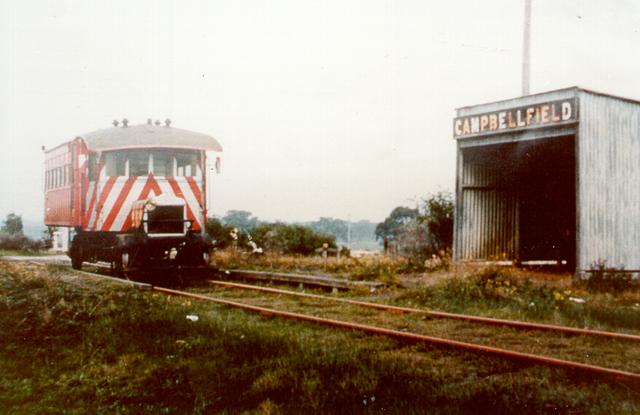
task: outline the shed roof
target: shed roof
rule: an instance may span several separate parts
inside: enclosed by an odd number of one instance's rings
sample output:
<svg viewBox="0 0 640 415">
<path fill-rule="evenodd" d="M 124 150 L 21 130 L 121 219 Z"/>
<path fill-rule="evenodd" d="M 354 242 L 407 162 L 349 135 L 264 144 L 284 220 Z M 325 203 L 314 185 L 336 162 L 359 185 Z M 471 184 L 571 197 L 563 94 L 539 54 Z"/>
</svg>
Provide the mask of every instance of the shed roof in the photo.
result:
<svg viewBox="0 0 640 415">
<path fill-rule="evenodd" d="M 499 105 L 504 104 L 511 105 L 527 99 L 539 97 L 556 93 L 571 93 L 576 94 L 581 91 L 610 98 L 624 101 L 636 104 L 640 104 L 640 100 L 623 96 L 613 94 L 605 93 L 591 89 L 577 86 L 570 87 L 540 92 L 523 96 L 519 96 L 507 99 L 506 99 L 478 104 L 461 106 L 456 108 L 456 111 L 461 112 L 478 107 L 493 105 Z"/>
<path fill-rule="evenodd" d="M 106 128 L 80 135 L 85 141 L 90 151 L 102 151 L 129 148 L 156 147 L 195 149 L 199 150 L 222 151 L 222 147 L 215 138 L 204 134 L 172 127 L 147 124 L 142 124 L 131 126 Z"/>
</svg>

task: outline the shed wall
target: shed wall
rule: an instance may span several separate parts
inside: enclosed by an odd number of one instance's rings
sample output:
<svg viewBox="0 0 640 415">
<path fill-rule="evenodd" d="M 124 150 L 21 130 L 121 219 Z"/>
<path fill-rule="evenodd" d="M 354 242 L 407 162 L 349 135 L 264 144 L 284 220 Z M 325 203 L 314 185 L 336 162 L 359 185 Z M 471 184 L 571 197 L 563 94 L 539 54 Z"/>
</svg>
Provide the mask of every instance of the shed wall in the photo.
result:
<svg viewBox="0 0 640 415">
<path fill-rule="evenodd" d="M 578 193 L 577 198 L 578 236 L 578 270 L 590 269 L 597 260 L 606 260 L 609 266 L 623 266 L 627 269 L 640 269 L 640 104 L 633 102 L 580 90 L 580 106 L 579 137 L 577 146 L 578 162 Z"/>
<path fill-rule="evenodd" d="M 462 155 L 465 159 L 461 167 L 462 173 L 460 182 L 462 203 L 464 207 L 459 214 L 460 221 L 456 239 L 456 247 L 457 259 L 467 260 L 472 259 L 492 259 L 513 258 L 516 249 L 517 215 L 516 197 L 512 193 L 500 186 L 500 180 L 503 173 L 496 163 L 492 163 L 486 159 L 476 159 Z"/>
</svg>

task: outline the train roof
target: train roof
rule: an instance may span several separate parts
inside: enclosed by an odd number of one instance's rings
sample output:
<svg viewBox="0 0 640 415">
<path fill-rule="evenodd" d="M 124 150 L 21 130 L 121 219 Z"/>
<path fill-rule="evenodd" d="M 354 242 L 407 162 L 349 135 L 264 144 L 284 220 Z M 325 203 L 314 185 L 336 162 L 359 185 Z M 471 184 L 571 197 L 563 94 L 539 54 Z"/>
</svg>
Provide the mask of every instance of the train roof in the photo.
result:
<svg viewBox="0 0 640 415">
<path fill-rule="evenodd" d="M 102 151 L 133 148 L 146 148 L 150 147 L 161 148 L 178 148 L 222 152 L 222 147 L 216 139 L 204 134 L 163 125 L 155 125 L 147 123 L 133 126 L 116 126 L 87 133 L 80 136 L 85 142 L 90 151 Z"/>
</svg>

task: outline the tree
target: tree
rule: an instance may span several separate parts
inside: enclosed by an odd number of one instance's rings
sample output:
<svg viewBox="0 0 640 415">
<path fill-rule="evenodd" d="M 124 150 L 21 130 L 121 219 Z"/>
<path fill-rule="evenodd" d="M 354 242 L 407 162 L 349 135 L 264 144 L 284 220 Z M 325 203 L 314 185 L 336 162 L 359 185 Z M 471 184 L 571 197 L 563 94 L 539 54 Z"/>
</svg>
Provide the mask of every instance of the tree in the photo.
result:
<svg viewBox="0 0 640 415">
<path fill-rule="evenodd" d="M 340 219 L 336 219 L 327 217 L 321 217 L 319 220 L 309 223 L 309 225 L 314 231 L 325 234 L 334 235 L 337 240 L 346 241 L 348 238 L 348 225 L 346 221 Z"/>
<path fill-rule="evenodd" d="M 453 226 L 454 204 L 453 197 L 451 192 L 441 191 L 430 195 L 423 200 L 419 220 L 426 225 L 430 235 L 431 247 L 434 252 L 451 249 L 453 241 Z"/>
<path fill-rule="evenodd" d="M 53 238 L 54 234 L 58 229 L 57 227 L 51 226 L 47 226 L 47 228 L 43 231 L 43 235 L 41 239 L 43 243 L 44 247 L 44 249 L 51 249 L 53 245 Z"/>
<path fill-rule="evenodd" d="M 375 233 L 376 239 L 383 239 L 396 240 L 406 225 L 416 220 L 419 215 L 419 210 L 400 206 L 395 208 L 385 220 L 384 222 L 380 223 L 376 226 Z"/>
<path fill-rule="evenodd" d="M 229 210 L 222 219 L 222 222 L 226 225 L 237 228 L 242 231 L 246 233 L 251 231 L 258 223 L 258 219 L 253 216 L 251 212 L 242 210 Z"/>
<path fill-rule="evenodd" d="M 407 258 L 410 264 L 417 266 L 419 268 L 424 265 L 425 260 L 435 253 L 432 249 L 432 238 L 426 225 L 418 220 L 413 220 L 405 225 L 400 233 L 397 237 L 397 253 Z"/>
<path fill-rule="evenodd" d="M 6 218 L 2 227 L 2 231 L 10 235 L 23 235 L 23 225 L 21 216 L 14 213 L 9 213 Z"/>
<path fill-rule="evenodd" d="M 252 233 L 253 239 L 258 246 L 263 248 L 268 252 L 277 252 L 283 254 L 306 255 L 310 255 L 314 254 L 316 249 L 323 246 L 325 243 L 331 248 L 336 248 L 335 237 L 334 235 L 323 234 L 301 225 L 293 224 L 278 223 L 261 223 L 256 226 Z"/>
</svg>

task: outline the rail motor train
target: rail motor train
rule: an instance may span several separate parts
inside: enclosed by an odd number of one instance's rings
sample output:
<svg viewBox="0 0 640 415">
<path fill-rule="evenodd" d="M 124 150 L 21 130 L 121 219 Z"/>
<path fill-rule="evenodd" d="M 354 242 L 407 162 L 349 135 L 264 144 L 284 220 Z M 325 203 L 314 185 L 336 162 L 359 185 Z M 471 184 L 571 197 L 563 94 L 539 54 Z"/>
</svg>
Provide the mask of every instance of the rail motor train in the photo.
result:
<svg viewBox="0 0 640 415">
<path fill-rule="evenodd" d="M 112 127 L 84 134 L 45 152 L 45 225 L 56 227 L 69 227 L 71 236 L 68 254 L 74 268 L 81 269 L 83 261 L 108 261 L 116 273 L 123 274 L 129 271 L 159 267 L 206 266 L 213 243 L 205 231 L 207 174 L 207 151 L 222 152 L 222 147 L 214 138 L 200 133 L 174 128 L 168 118 L 163 125 L 159 121 L 133 126 L 126 119 L 121 122 L 114 121 Z"/>
</svg>

